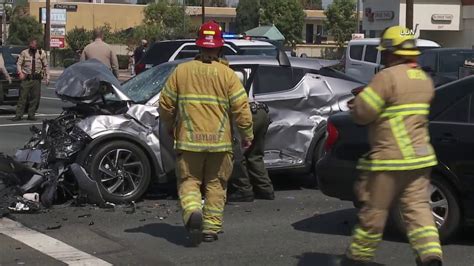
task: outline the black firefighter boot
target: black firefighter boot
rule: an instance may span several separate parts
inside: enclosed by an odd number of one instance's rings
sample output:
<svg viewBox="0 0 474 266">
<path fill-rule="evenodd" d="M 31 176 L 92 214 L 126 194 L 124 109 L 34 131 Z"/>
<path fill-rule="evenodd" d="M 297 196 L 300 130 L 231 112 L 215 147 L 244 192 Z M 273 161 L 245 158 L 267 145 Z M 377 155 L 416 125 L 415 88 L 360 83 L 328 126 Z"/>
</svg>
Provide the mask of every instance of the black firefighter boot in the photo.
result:
<svg viewBox="0 0 474 266">
<path fill-rule="evenodd" d="M 231 194 L 227 197 L 227 201 L 230 202 L 253 202 L 254 200 L 254 196 L 253 192 L 248 192 L 248 193 L 237 190 L 237 191 Z"/>
<path fill-rule="evenodd" d="M 191 238 L 192 246 L 195 247 L 199 246 L 201 244 L 203 237 L 202 230 L 203 232 L 203 217 L 201 212 L 197 211 L 196 211 L 191 214 L 191 215 L 186 225 L 186 228 L 190 234 Z"/>
<path fill-rule="evenodd" d="M 418 258 L 417 257 L 416 262 L 417 266 L 441 266 L 443 265 L 442 262 L 439 258 L 431 258 L 424 262 L 420 262 L 422 261 Z"/>
</svg>

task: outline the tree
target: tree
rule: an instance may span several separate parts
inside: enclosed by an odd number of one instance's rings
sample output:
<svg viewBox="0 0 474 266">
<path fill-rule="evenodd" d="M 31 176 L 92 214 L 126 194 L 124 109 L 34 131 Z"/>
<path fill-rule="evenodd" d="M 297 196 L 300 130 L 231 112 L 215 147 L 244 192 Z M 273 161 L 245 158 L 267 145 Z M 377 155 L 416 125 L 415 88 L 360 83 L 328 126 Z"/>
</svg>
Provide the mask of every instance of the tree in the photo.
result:
<svg viewBox="0 0 474 266">
<path fill-rule="evenodd" d="M 8 43 L 15 45 L 24 45 L 28 44 L 30 38 L 37 38 L 39 45 L 42 46 L 43 42 L 43 25 L 38 22 L 37 19 L 31 16 L 16 16 L 14 14 L 11 18 L 9 31 L 10 33 L 8 39 Z"/>
<path fill-rule="evenodd" d="M 330 4 L 324 12 L 326 16 L 326 19 L 324 24 L 326 29 L 334 36 L 335 40 L 340 49 L 344 46 L 345 42 L 350 40 L 351 36 L 354 32 L 357 25 L 356 4 L 355 0 L 334 0 L 332 4 Z"/>
<path fill-rule="evenodd" d="M 260 8 L 259 1 L 253 0 L 240 0 L 237 7 L 236 12 L 236 22 L 237 32 L 242 33 L 256 27 L 259 25 L 259 10 Z"/>
<path fill-rule="evenodd" d="M 87 30 L 84 28 L 79 28 L 75 27 L 75 28 L 71 30 L 66 34 L 65 38 L 67 43 L 71 49 L 71 50 L 76 51 L 81 51 L 92 41 L 93 35 L 92 37 L 92 32 Z"/>
<path fill-rule="evenodd" d="M 322 1 L 320 0 L 300 0 L 301 4 L 302 5 L 304 9 L 311 10 L 322 10 Z"/>
<path fill-rule="evenodd" d="M 287 43 L 291 43 L 293 44 L 301 42 L 302 38 L 302 30 L 304 25 L 305 13 L 299 1 L 291 0 L 266 0 L 261 2 L 260 21 L 260 25 L 275 25 L 282 33 L 285 37 Z"/>
<path fill-rule="evenodd" d="M 144 11 L 144 24 L 149 28 L 143 28 L 139 30 L 142 32 L 147 32 L 155 34 L 159 33 L 160 36 L 155 36 L 158 38 L 183 38 L 189 36 L 190 30 L 194 30 L 191 24 L 190 18 L 186 14 L 184 6 L 175 4 L 169 5 L 166 0 L 161 0 L 159 1 L 148 5 Z M 153 37 L 152 35 L 147 37 Z"/>
</svg>

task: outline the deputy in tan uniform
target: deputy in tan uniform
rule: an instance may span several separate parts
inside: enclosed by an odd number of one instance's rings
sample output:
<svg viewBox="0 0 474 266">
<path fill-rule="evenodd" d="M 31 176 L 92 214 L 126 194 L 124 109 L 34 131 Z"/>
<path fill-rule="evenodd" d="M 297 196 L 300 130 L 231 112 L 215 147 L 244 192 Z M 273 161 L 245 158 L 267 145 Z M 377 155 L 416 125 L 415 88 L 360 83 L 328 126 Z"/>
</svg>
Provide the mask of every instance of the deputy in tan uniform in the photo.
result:
<svg viewBox="0 0 474 266">
<path fill-rule="evenodd" d="M 106 44 L 103 40 L 104 35 L 101 29 L 95 29 L 93 34 L 95 41 L 85 47 L 82 53 L 81 57 L 81 61 L 92 59 L 97 59 L 108 67 L 117 78 L 119 77 L 119 68 L 118 59 L 116 54 L 107 43 Z"/>
<path fill-rule="evenodd" d="M 352 242 L 348 250 L 347 259 L 343 260 L 343 265 L 353 265 L 357 262 L 369 262 L 374 258 L 376 249 L 381 240 L 389 210 L 394 204 L 399 203 L 406 226 L 409 241 L 417 257 L 417 265 L 442 266 L 442 250 L 439 239 L 439 235 L 429 204 L 430 169 L 438 163 L 435 154 L 429 141 L 428 116 L 431 102 L 434 96 L 434 88 L 432 80 L 416 63 L 416 58 L 420 53 L 416 46 L 416 41 L 406 28 L 395 26 L 387 29 L 383 33 L 379 47 L 386 68 L 377 74 L 370 83 L 355 99 L 351 107 L 354 121 L 361 125 L 368 125 L 371 150 L 358 164 L 358 169 L 363 171 L 360 181 L 356 187 L 356 191 L 364 205 L 359 214 L 359 222 L 354 231 Z"/>
<path fill-rule="evenodd" d="M 169 78 L 160 96 L 159 105 L 160 118 L 174 137 L 177 154 L 177 167 L 178 191 L 183 212 L 183 219 L 186 227 L 191 234 L 193 245 L 199 245 L 202 240 L 209 242 L 217 240 L 217 234 L 222 231 L 223 216 L 226 197 L 227 182 L 232 172 L 233 162 L 232 130 L 231 121 L 234 120 L 242 138 L 244 149 L 250 147 L 253 138 L 252 119 L 246 92 L 236 75 L 226 64 L 220 61 L 219 55 L 224 43 L 220 26 L 213 22 L 202 24 L 196 44 L 201 48 L 201 54 L 194 60 L 180 64 Z M 201 185 L 205 198 L 204 208 L 202 206 Z"/>
<path fill-rule="evenodd" d="M 0 52 L 0 71 L 5 79 L 10 84 L 12 84 L 12 80 L 5 66 L 3 55 Z M 2 103 L 4 99 L 3 100 L 4 95 L 3 86 L 4 85 L 3 82 L 0 82 L 0 103 Z"/>
<path fill-rule="evenodd" d="M 28 120 L 36 120 L 35 113 L 39 106 L 41 94 L 41 82 L 44 78 L 47 85 L 49 84 L 49 74 L 48 61 L 46 52 L 41 49 L 38 49 L 37 44 L 37 39 L 34 38 L 29 41 L 29 48 L 21 52 L 17 61 L 17 69 L 21 83 L 20 96 L 16 111 L 16 116 L 11 120 L 18 121 L 22 119 L 25 109 L 26 104 L 29 98 L 28 115 Z"/>
</svg>

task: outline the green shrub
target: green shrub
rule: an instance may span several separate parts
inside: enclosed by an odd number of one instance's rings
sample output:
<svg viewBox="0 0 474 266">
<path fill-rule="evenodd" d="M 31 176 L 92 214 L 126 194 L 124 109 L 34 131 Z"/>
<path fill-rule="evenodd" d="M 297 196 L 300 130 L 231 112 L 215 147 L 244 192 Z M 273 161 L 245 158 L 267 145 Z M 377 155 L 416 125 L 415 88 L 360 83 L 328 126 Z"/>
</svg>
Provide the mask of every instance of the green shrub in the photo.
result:
<svg viewBox="0 0 474 266">
<path fill-rule="evenodd" d="M 67 58 L 63 60 L 63 64 L 64 68 L 66 68 L 76 63 L 77 61 L 73 58 Z"/>
<path fill-rule="evenodd" d="M 125 55 L 118 55 L 119 69 L 128 69 L 129 65 L 129 56 Z"/>
</svg>

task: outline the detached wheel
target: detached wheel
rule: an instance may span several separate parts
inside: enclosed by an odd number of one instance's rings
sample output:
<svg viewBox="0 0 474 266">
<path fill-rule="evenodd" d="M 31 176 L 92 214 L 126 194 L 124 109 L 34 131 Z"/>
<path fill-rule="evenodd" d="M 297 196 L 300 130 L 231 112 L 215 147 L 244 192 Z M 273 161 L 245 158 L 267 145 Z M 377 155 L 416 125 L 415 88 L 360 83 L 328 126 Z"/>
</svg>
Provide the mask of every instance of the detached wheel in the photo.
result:
<svg viewBox="0 0 474 266">
<path fill-rule="evenodd" d="M 134 144 L 126 141 L 112 141 L 101 145 L 94 149 L 92 151 L 86 162 L 86 167 L 91 175 L 98 183 L 105 200 L 114 203 L 120 203 L 134 201 L 140 199 L 147 190 L 149 186 L 151 178 L 151 166 L 147 156 L 141 148 Z"/>
<path fill-rule="evenodd" d="M 441 241 L 446 242 L 455 235 L 459 228 L 461 223 L 461 212 L 454 188 L 447 182 L 441 178 L 434 176 L 432 177 L 430 189 L 430 200 L 431 210 L 437 227 L 439 231 Z M 394 224 L 395 229 L 399 232 L 406 233 L 404 222 L 399 208 L 397 206 L 392 213 L 392 217 L 391 219 Z"/>
</svg>

